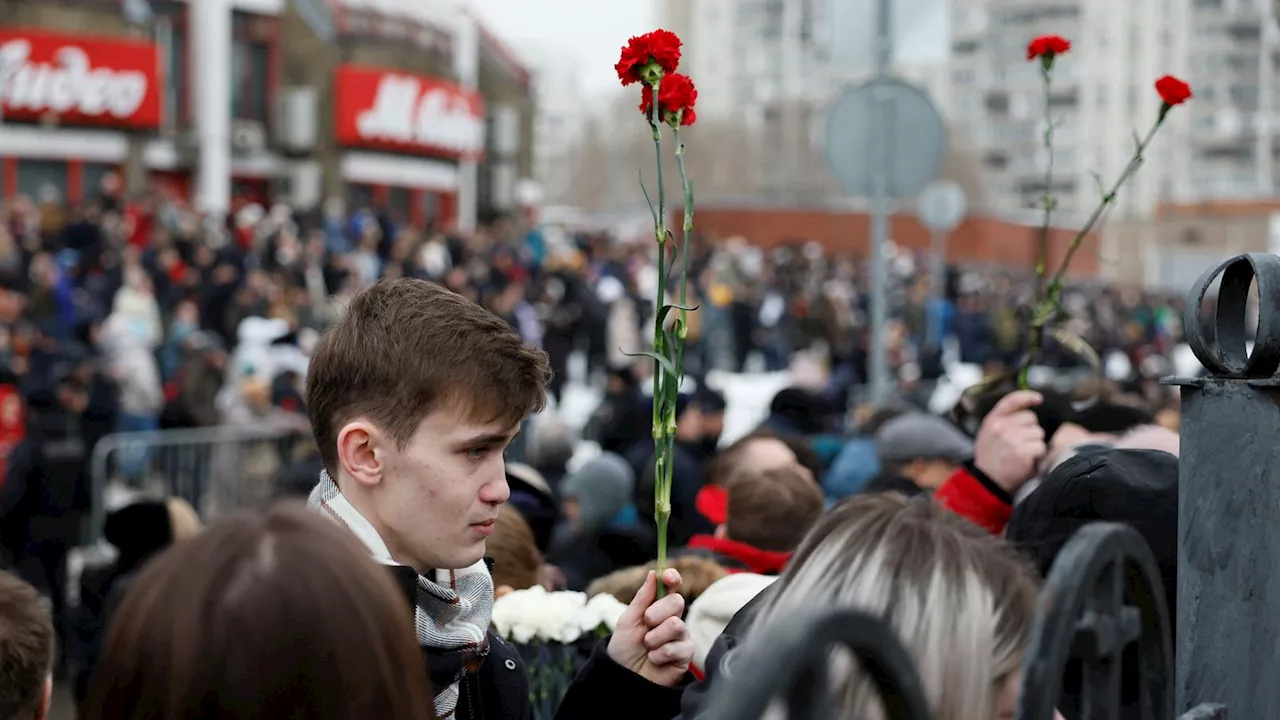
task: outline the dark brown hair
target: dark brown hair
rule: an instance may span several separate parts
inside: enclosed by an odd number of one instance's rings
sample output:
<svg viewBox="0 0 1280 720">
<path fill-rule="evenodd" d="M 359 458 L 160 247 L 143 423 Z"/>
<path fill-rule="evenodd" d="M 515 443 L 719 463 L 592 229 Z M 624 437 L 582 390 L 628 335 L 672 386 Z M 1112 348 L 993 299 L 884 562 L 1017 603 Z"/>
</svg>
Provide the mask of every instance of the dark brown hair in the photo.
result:
<svg viewBox="0 0 1280 720">
<path fill-rule="evenodd" d="M 46 603 L 31 585 L 8 573 L 0 572 L 0 718 L 34 718 L 41 707 L 46 682 L 51 671 L 54 649 L 54 631 L 50 612 Z"/>
<path fill-rule="evenodd" d="M 551 376 L 547 353 L 525 345 L 517 332 L 496 315 L 438 284 L 411 278 L 380 281 L 353 296 L 340 321 L 321 338 L 310 361 L 306 385 L 306 404 L 312 428 L 325 467 L 337 477 L 337 435 L 344 423 L 363 416 L 389 434 L 398 447 L 406 446 L 424 417 L 440 407 L 455 407 L 469 419 L 484 424 L 501 421 L 514 425 L 545 407 L 545 387 Z"/>
<path fill-rule="evenodd" d="M 761 439 L 773 439 L 787 446 L 796 457 L 800 465 L 810 470 L 816 480 L 822 477 L 821 462 L 807 439 L 801 436 L 775 433 L 772 429 L 762 427 L 739 439 L 715 455 L 707 464 L 704 471 L 708 484 L 724 486 L 741 468 L 744 451 L 751 443 Z"/>
<path fill-rule="evenodd" d="M 500 509 L 493 535 L 486 541 L 487 555 L 493 560 L 492 575 L 495 588 L 505 585 L 514 590 L 528 589 L 538 584 L 538 575 L 543 559 L 537 547 L 532 530 L 519 511 L 509 505 L 503 505 Z"/>
<path fill-rule="evenodd" d="M 774 469 L 758 472 L 745 467 L 734 475 L 727 488 L 726 534 L 730 540 L 747 544 L 761 550 L 776 552 L 794 551 L 811 527 L 823 513 L 824 497 L 818 486 L 795 467 Z"/>
<path fill-rule="evenodd" d="M 317 720 L 417 720 L 435 717 L 423 658 L 415 639 L 412 611 L 387 570 L 376 565 L 355 538 L 338 524 L 299 505 L 285 503 L 264 513 L 229 516 L 195 538 L 176 544 L 150 563 L 133 583 L 109 629 L 107 643 L 82 712 L 86 720 L 223 718 L 305 718 Z"/>
</svg>

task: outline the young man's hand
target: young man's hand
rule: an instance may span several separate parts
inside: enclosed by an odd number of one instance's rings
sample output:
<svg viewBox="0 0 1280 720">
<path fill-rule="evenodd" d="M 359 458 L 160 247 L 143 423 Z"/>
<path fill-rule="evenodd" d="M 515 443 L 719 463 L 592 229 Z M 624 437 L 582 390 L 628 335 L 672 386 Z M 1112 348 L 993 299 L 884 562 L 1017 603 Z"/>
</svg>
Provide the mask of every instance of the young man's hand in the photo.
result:
<svg viewBox="0 0 1280 720">
<path fill-rule="evenodd" d="M 677 593 L 682 581 L 678 571 L 668 567 L 663 576 L 663 582 L 670 591 L 665 597 L 655 602 L 657 583 L 656 573 L 651 571 L 626 610 L 618 620 L 607 649 L 609 658 L 656 684 L 673 687 L 680 682 L 692 661 L 694 648 L 682 616 L 685 605 L 683 597 Z"/>
</svg>

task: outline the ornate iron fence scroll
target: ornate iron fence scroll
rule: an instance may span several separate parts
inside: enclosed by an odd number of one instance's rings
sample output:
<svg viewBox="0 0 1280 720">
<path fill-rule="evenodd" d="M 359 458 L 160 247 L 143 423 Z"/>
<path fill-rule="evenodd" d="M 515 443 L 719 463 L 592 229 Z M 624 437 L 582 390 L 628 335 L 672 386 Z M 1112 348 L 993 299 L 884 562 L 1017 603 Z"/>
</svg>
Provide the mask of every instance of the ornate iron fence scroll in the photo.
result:
<svg viewBox="0 0 1280 720">
<path fill-rule="evenodd" d="M 1083 662 L 1081 718 L 1120 718 L 1122 681 L 1136 682 L 1139 695 L 1139 717 L 1143 720 L 1161 720 L 1173 717 L 1172 648 L 1169 619 L 1160 573 L 1150 548 L 1138 532 L 1125 524 L 1095 523 L 1080 529 L 1060 552 L 1039 595 L 1036 618 L 1024 660 L 1017 720 L 1052 720 L 1061 693 L 1063 676 L 1069 659 L 1076 658 Z M 1219 705 L 1201 705 L 1179 720 L 1226 720 L 1226 708 Z M 1136 643 L 1139 653 L 1138 678 L 1124 679 L 1122 658 L 1125 648 Z"/>
<path fill-rule="evenodd" d="M 1169 618 L 1160 573 L 1152 552 L 1141 535 L 1125 524 L 1095 523 L 1080 529 L 1059 554 L 1042 589 L 1024 661 L 1017 720 L 1052 720 L 1061 694 L 1063 674 L 1070 659 L 1080 659 L 1084 667 L 1080 718 L 1121 718 L 1122 682 L 1137 682 L 1141 720 L 1165 720 L 1173 717 L 1172 654 Z M 879 690 L 888 720 L 929 720 L 930 714 L 914 664 L 892 629 L 881 620 L 857 611 L 837 610 L 789 619 L 758 631 L 762 641 L 740 649 L 730 672 L 714 685 L 700 720 L 760 720 L 773 700 L 785 701 L 789 720 L 844 720 L 831 706 L 829 657 L 834 646 L 850 649 Z M 1178 720 L 1226 720 L 1226 707 L 1206 703 L 1187 712 Z M 1136 643 L 1139 654 L 1138 678 L 1123 678 L 1123 650 Z"/>
<path fill-rule="evenodd" d="M 843 646 L 852 653 L 874 684 L 882 699 L 886 720 L 930 720 L 931 716 L 912 660 L 892 629 L 878 618 L 855 610 L 830 610 L 815 614 L 790 618 L 759 630 L 761 642 L 753 648 L 740 648 L 737 653 L 747 652 L 737 658 L 723 682 L 713 684 L 702 720 L 760 720 L 772 701 L 779 699 L 785 702 L 790 720 L 827 720 L 843 716 L 831 708 L 830 677 L 830 652 L 835 647 Z"/>
</svg>

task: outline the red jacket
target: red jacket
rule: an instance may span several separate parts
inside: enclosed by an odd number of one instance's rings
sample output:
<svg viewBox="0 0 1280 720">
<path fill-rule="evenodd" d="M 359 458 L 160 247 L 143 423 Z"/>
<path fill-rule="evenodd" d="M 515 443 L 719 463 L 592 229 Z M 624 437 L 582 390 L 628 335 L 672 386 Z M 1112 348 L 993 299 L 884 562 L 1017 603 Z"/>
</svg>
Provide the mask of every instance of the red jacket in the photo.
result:
<svg viewBox="0 0 1280 720">
<path fill-rule="evenodd" d="M 935 493 L 934 498 L 945 507 L 983 527 L 993 534 L 1002 533 L 1012 514 L 1012 497 L 978 469 L 970 462 L 958 469 Z"/>
</svg>

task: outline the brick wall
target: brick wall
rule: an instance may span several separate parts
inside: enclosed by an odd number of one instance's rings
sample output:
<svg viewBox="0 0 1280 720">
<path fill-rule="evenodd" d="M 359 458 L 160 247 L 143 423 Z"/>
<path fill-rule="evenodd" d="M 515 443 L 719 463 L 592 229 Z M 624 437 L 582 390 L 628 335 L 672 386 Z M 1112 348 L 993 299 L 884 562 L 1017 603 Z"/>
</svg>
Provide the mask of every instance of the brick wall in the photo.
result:
<svg viewBox="0 0 1280 720">
<path fill-rule="evenodd" d="M 864 213 L 817 210 L 726 208 L 698 209 L 695 214 L 695 233 L 720 239 L 738 236 L 757 246 L 769 248 L 798 241 L 817 241 L 830 253 L 843 252 L 867 253 L 870 246 L 870 216 Z M 985 217 L 970 217 L 948 236 L 947 256 L 950 261 L 995 264 L 1008 267 L 1033 268 L 1041 229 Z M 931 240 L 929 231 L 913 216 L 898 214 L 891 219 L 890 239 L 899 245 L 914 249 L 929 249 Z M 1091 236 L 1073 258 L 1068 274 L 1080 277 L 1094 277 L 1100 272 L 1095 237 Z M 1050 231 L 1049 268 L 1057 268 L 1076 231 L 1056 228 Z M 676 209 L 672 222 L 674 228 L 682 227 L 683 213 Z"/>
</svg>

